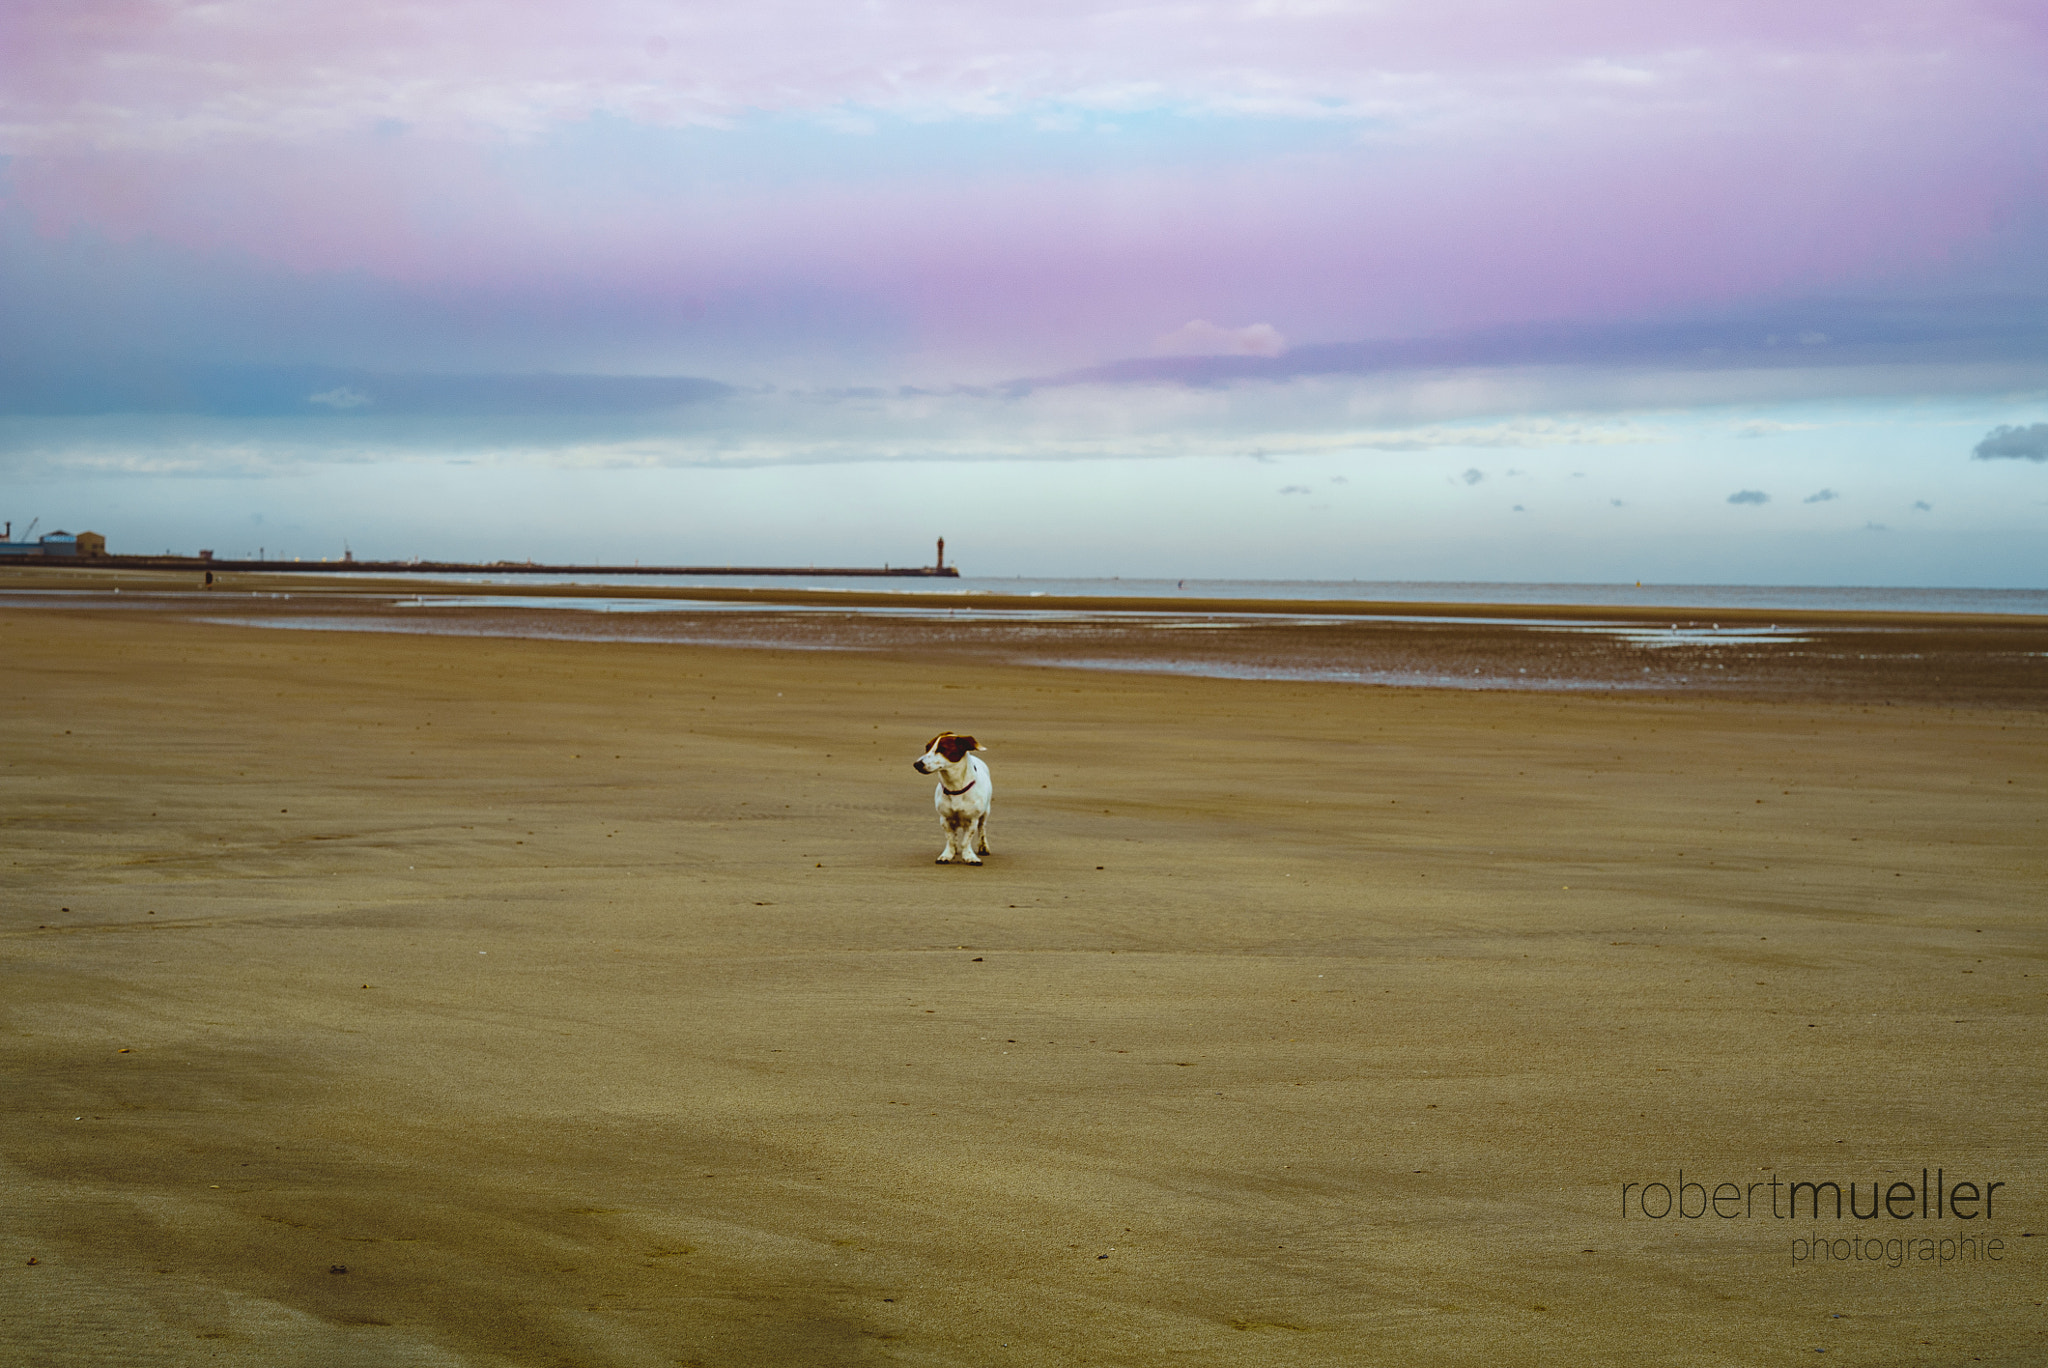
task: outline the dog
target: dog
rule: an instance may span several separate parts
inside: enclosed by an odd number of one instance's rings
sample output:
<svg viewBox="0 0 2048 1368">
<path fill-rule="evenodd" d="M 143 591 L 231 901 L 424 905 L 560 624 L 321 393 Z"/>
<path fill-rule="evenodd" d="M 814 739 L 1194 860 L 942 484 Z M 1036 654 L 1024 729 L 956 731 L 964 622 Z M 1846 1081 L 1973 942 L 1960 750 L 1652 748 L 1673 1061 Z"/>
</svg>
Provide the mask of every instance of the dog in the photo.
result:
<svg viewBox="0 0 2048 1368">
<path fill-rule="evenodd" d="M 978 866 L 989 852 L 986 827 L 992 796 L 992 783 L 987 765 L 973 753 L 982 749 L 974 738 L 943 731 L 928 744 L 926 753 L 913 762 L 913 768 L 924 774 L 937 774 L 939 781 L 933 800 L 945 834 L 945 844 L 934 863 L 962 862 Z"/>
</svg>

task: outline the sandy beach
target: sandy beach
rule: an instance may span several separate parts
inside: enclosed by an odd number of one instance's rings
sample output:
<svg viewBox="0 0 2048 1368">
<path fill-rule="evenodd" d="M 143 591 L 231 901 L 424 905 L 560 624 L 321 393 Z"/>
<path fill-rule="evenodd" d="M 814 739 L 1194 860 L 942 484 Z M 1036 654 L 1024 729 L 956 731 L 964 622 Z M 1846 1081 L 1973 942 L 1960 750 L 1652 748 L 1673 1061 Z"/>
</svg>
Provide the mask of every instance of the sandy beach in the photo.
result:
<svg viewBox="0 0 2048 1368">
<path fill-rule="evenodd" d="M 2041 1137 L 2048 1114 L 2048 699 L 2038 690 L 2041 625 L 1922 624 L 1948 655 L 1890 647 L 1882 667 L 1781 663 L 1762 685 L 1660 692 L 1433 689 L 1050 667 L 911 625 L 834 650 L 362 631 L 297 601 L 330 631 L 265 631 L 214 608 L 0 607 L 6 662 L 0 1006 L 7 1083 L 0 1119 L 0 1362 L 28 1364 L 704 1365 L 1687 1364 L 2041 1362 L 2047 1233 Z M 978 735 L 998 786 L 986 868 L 937 867 L 931 788 L 908 764 L 941 728 Z M 1766 1212 L 1791 1182 L 1816 1183 L 1819 1217 Z M 1537 648 L 1527 632 L 1489 647 L 1510 668 Z M 1443 664 L 1461 649 L 1409 636 L 1401 648 Z"/>
</svg>

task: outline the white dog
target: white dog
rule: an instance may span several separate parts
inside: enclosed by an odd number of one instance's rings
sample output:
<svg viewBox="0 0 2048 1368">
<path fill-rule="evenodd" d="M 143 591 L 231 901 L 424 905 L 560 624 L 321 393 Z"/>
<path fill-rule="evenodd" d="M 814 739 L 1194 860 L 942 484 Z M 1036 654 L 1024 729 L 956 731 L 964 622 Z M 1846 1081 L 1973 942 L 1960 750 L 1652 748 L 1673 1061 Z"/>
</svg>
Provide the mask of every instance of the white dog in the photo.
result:
<svg viewBox="0 0 2048 1368">
<path fill-rule="evenodd" d="M 935 806 L 947 839 L 935 863 L 949 863 L 959 860 L 974 866 L 982 864 L 981 856 L 990 853 L 985 829 L 993 792 L 988 766 L 972 752 L 982 749 L 974 738 L 943 731 L 928 744 L 927 752 L 912 764 L 919 773 L 936 774 L 940 780 L 934 795 Z"/>
</svg>

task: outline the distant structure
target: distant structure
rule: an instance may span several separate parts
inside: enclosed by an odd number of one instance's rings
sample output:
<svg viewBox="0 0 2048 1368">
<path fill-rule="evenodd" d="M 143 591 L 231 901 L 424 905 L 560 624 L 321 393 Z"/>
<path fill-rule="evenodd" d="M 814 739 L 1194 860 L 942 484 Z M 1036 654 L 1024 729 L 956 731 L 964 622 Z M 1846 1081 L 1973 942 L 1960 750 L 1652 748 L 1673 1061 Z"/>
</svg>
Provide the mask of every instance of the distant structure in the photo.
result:
<svg viewBox="0 0 2048 1368">
<path fill-rule="evenodd" d="M 0 557 L 77 558 L 98 558 L 107 556 L 105 537 L 89 531 L 74 534 L 61 530 L 52 531 L 32 542 L 11 540 L 11 520 L 0 526 Z"/>
<path fill-rule="evenodd" d="M 58 529 L 40 538 L 39 543 L 45 556 L 100 557 L 106 554 L 105 537 L 93 532 L 68 533 Z"/>
<path fill-rule="evenodd" d="M 460 573 L 719 576 L 932 577 L 958 578 L 960 571 L 944 564 L 945 539 L 937 541 L 937 563 L 930 567 L 739 566 L 631 565 L 552 565 L 502 560 L 481 564 L 414 559 L 409 561 L 358 561 L 346 542 L 340 559 L 269 561 L 259 546 L 255 560 L 220 558 L 213 549 L 202 549 L 195 555 L 137 555 L 109 554 L 104 536 L 93 532 L 54 531 L 30 541 L 39 519 L 33 519 L 19 541 L 13 538 L 11 521 L 0 522 L 0 561 L 24 567 L 91 560 L 107 568 L 201 571 L 208 575 L 231 571 L 293 572 L 340 571 L 425 574 Z"/>
</svg>

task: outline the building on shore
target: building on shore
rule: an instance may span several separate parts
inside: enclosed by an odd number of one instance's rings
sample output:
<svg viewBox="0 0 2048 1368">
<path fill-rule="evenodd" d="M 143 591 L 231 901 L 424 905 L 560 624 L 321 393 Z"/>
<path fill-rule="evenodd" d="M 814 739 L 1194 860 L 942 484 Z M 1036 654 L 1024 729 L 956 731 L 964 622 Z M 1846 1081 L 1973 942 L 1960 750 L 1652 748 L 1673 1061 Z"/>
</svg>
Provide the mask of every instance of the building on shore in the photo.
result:
<svg viewBox="0 0 2048 1368">
<path fill-rule="evenodd" d="M 90 531 L 74 534 L 58 530 L 44 535 L 33 542 L 24 541 L 0 540 L 0 557 L 90 558 L 107 556 L 105 537 Z"/>
</svg>

